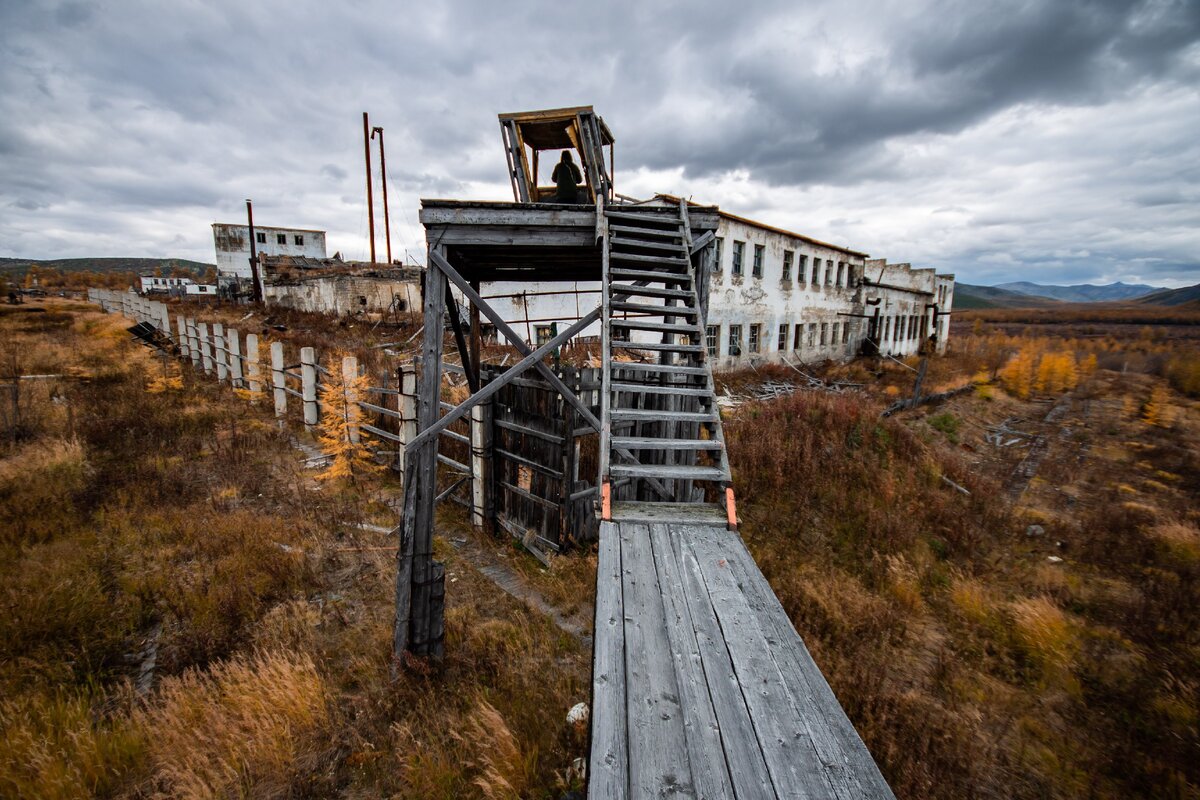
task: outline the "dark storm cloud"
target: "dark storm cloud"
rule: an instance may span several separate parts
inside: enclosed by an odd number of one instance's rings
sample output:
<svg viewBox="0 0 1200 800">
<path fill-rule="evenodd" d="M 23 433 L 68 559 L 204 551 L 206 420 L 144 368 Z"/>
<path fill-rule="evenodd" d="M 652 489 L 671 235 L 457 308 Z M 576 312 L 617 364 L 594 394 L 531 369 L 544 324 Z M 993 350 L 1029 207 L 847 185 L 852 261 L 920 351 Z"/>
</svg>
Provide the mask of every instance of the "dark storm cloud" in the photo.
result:
<svg viewBox="0 0 1200 800">
<path fill-rule="evenodd" d="M 676 191 L 881 255 L 998 279 L 1045 279 L 1048 268 L 1085 279 L 1133 276 L 1195 282 L 1198 150 L 1193 140 L 1200 125 L 1200 3 L 1157 0 L 1135 3 L 1026 0 L 1021 2 L 717 3 L 500 4 L 474 0 L 429 4 L 291 2 L 180 4 L 127 0 L 95 2 L 0 3 L 0 251 L 27 256 L 170 254 L 212 260 L 210 222 L 241 218 L 243 198 L 253 197 L 262 222 L 328 228 L 331 250 L 365 256 L 361 111 L 386 128 L 394 242 L 415 253 L 424 249 L 417 213 L 419 196 L 506 197 L 508 190 L 495 115 L 502 111 L 594 103 L 617 134 L 617 185 L 635 192 Z"/>
</svg>

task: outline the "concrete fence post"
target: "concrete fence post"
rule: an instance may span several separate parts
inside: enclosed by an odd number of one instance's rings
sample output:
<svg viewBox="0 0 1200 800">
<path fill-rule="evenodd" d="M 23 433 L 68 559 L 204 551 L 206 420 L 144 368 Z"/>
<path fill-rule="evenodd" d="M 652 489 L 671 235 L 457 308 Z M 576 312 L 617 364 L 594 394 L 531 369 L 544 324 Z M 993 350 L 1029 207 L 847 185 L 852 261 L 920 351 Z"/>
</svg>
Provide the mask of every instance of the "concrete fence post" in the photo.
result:
<svg viewBox="0 0 1200 800">
<path fill-rule="evenodd" d="M 261 392 L 262 388 L 260 371 L 258 338 L 256 334 L 247 334 L 245 339 L 246 347 L 245 359 L 246 371 L 246 378 L 249 390 L 253 394 L 252 401 L 257 401 L 257 395 Z"/>
<path fill-rule="evenodd" d="M 311 431 L 317 426 L 319 419 L 319 412 L 317 398 L 317 367 L 315 349 L 311 347 L 302 347 L 300 356 L 302 384 L 303 417 L 305 428 Z"/>
<path fill-rule="evenodd" d="M 356 406 L 359 400 L 354 383 L 358 377 L 358 364 L 356 356 L 351 355 L 342 357 L 342 380 L 348 408 Z M 357 445 L 360 441 L 360 431 L 357 425 L 348 425 L 348 435 L 351 442 Z"/>
<path fill-rule="evenodd" d="M 211 347 L 207 323 L 201 322 L 198 325 L 198 337 L 200 342 L 200 346 L 202 369 L 206 375 L 211 375 L 213 370 L 213 365 Z"/>
<path fill-rule="evenodd" d="M 271 379 L 273 391 L 275 415 L 279 418 L 285 417 L 287 404 L 287 393 L 284 387 L 286 378 L 284 371 L 285 364 L 284 359 L 284 346 L 282 342 L 271 342 L 270 348 L 272 372 Z"/>
<path fill-rule="evenodd" d="M 163 332 L 167 337 L 172 338 L 172 330 L 170 324 L 170 317 L 168 307 L 166 303 L 159 303 L 159 309 L 162 333 Z"/>
<path fill-rule="evenodd" d="M 186 321 L 189 340 L 189 346 L 191 359 L 195 367 L 199 367 L 201 363 L 201 354 L 196 320 L 189 318 Z"/>
<path fill-rule="evenodd" d="M 180 355 L 181 359 L 187 361 L 190 357 L 190 344 L 187 327 L 187 320 L 181 316 L 177 316 L 176 320 L 177 328 L 177 342 L 180 348 Z"/>
<path fill-rule="evenodd" d="M 218 383 L 225 383 L 228 377 L 228 367 L 226 355 L 226 345 L 224 327 L 222 323 L 214 323 L 212 327 L 212 333 L 213 355 L 216 365 L 216 373 Z"/>
<path fill-rule="evenodd" d="M 244 387 L 243 376 L 243 366 L 240 349 L 239 332 L 234 329 L 229 329 L 227 333 L 228 357 L 231 387 L 238 388 Z"/>
<path fill-rule="evenodd" d="M 485 528 L 489 515 L 489 497 L 491 457 L 492 401 L 487 400 L 473 407 L 470 412 L 471 465 L 472 487 L 471 520 L 474 527 L 481 529 Z"/>
<path fill-rule="evenodd" d="M 401 475 L 403 480 L 405 473 L 405 446 L 417 436 L 417 405 L 416 388 L 417 378 L 415 370 L 408 370 L 398 368 L 398 410 L 400 414 L 398 429 L 398 435 L 400 439 L 396 464 L 396 469 Z"/>
</svg>

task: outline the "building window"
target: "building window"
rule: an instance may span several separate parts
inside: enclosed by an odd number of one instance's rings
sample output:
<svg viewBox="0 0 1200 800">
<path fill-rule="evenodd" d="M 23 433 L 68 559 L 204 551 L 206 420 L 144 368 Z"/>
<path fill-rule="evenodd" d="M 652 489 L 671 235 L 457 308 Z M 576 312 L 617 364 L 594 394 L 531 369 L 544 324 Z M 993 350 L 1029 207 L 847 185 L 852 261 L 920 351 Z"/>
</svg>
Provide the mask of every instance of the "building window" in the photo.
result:
<svg viewBox="0 0 1200 800">
<path fill-rule="evenodd" d="M 547 325 L 539 325 L 535 327 L 536 341 L 536 346 L 541 347 L 550 341 L 552 337 L 551 326 Z"/>
<path fill-rule="evenodd" d="M 744 258 L 745 242 L 735 240 L 733 244 L 732 265 L 731 274 L 735 276 L 741 276 L 743 273 L 743 262 Z"/>
<path fill-rule="evenodd" d="M 779 325 L 777 345 L 777 350 L 781 352 L 786 350 L 788 339 L 788 330 L 789 326 L 786 322 Z"/>
<path fill-rule="evenodd" d="M 833 271 L 833 260 L 827 260 L 826 263 L 825 278 L 825 282 L 827 286 L 832 285 Z"/>
<path fill-rule="evenodd" d="M 802 344 L 802 335 L 804 326 L 802 322 L 798 322 L 795 326 L 793 336 L 793 351 L 800 351 Z"/>
<path fill-rule="evenodd" d="M 304 235 L 294 235 L 293 239 L 295 245 L 300 246 L 304 245 Z"/>
<path fill-rule="evenodd" d="M 843 286 L 845 263 L 839 261 L 837 265 L 837 269 L 835 285 L 839 287 Z"/>
<path fill-rule="evenodd" d="M 763 264 L 765 249 L 763 245 L 755 244 L 754 248 L 752 272 L 753 277 L 758 278 L 763 278 Z"/>
<path fill-rule="evenodd" d="M 839 337 L 839 329 L 840 325 L 839 321 L 832 324 L 831 337 L 831 344 L 838 345 Z"/>
<path fill-rule="evenodd" d="M 843 324 L 842 339 L 842 344 L 847 344 L 848 342 L 850 331 L 850 327 L 851 323 L 847 321 Z"/>
<path fill-rule="evenodd" d="M 812 348 L 816 346 L 816 337 L 817 323 L 809 323 L 808 330 L 808 347 Z"/>
<path fill-rule="evenodd" d="M 257 243 L 262 244 L 266 244 L 266 234 L 262 232 L 257 232 L 256 237 Z"/>
<path fill-rule="evenodd" d="M 808 256 L 801 253 L 798 260 L 798 265 L 797 276 L 799 281 L 802 285 L 807 283 L 807 278 Z"/>
<path fill-rule="evenodd" d="M 760 352 L 761 324 L 751 324 L 749 328 L 749 352 L 754 353 Z"/>
<path fill-rule="evenodd" d="M 814 257 L 812 260 L 811 285 L 814 287 L 819 287 L 821 282 L 820 279 L 820 274 L 821 260 Z"/>
<path fill-rule="evenodd" d="M 708 325 L 706 328 L 706 344 L 707 352 L 710 357 L 717 357 L 719 346 L 720 325 Z"/>
<path fill-rule="evenodd" d="M 781 279 L 784 282 L 791 282 L 791 273 L 794 256 L 793 251 L 785 250 L 783 256 L 783 261 Z"/>
<path fill-rule="evenodd" d="M 286 245 L 286 234 L 277 234 L 277 244 L 282 245 Z"/>
<path fill-rule="evenodd" d="M 731 356 L 741 356 L 741 351 L 742 325 L 730 325 L 728 343 L 728 354 Z"/>
<path fill-rule="evenodd" d="M 828 323 L 820 323 L 820 342 L 821 346 L 825 346 L 827 343 Z"/>
</svg>

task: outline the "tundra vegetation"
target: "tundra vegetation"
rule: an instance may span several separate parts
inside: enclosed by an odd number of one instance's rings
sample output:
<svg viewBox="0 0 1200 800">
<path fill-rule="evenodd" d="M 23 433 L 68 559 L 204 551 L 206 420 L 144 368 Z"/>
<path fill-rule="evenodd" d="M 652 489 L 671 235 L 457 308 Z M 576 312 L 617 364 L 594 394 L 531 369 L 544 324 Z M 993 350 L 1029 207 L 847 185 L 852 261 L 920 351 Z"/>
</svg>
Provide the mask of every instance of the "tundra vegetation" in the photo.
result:
<svg viewBox="0 0 1200 800">
<path fill-rule="evenodd" d="M 306 468 L 295 442 L 320 443 L 272 420 L 269 398 L 253 402 L 131 343 L 120 319 L 80 304 L 50 302 L 0 311 L 0 752 L 0 797 L 554 797 L 581 784 L 572 762 L 586 753 L 586 733 L 566 724 L 566 710 L 589 697 L 590 647 L 498 588 L 477 566 L 496 563 L 567 616 L 589 618 L 595 554 L 564 554 L 546 570 L 506 540 L 473 533 L 453 507 L 440 512 L 437 557 L 447 562 L 447 657 L 444 665 L 389 674 L 393 550 L 387 533 L 399 491 L 391 472 L 370 469 L 345 434 L 353 412 L 338 400 L 357 387 L 334 385 L 326 399 L 325 447 L 343 458 L 331 468 Z M 925 392 L 974 386 L 942 403 L 880 417 L 887 404 L 912 394 L 913 371 L 891 362 L 812 367 L 815 376 L 862 385 L 850 391 L 801 390 L 780 399 L 744 402 L 725 417 L 746 542 L 899 797 L 1195 797 L 1200 791 L 1200 642 L 1195 611 L 1200 596 L 1200 384 L 1200 317 L 1175 308 L 1168 322 L 1072 311 L 1028 322 L 985 311 L 956 322 L 948 356 L 930 361 Z M 357 345 L 365 327 L 290 316 L 287 334 L 327 355 Z M 722 378 L 735 390 L 798 376 L 788 367 L 762 367 Z M 243 313 L 214 308 L 232 323 Z"/>
</svg>

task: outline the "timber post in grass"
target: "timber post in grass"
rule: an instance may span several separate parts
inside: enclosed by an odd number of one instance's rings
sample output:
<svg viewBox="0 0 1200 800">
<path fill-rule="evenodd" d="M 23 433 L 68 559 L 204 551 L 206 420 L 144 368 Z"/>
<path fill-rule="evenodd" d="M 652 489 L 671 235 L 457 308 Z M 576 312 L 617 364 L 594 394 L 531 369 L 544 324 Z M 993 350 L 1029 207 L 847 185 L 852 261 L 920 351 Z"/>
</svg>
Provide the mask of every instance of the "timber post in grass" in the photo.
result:
<svg viewBox="0 0 1200 800">
<path fill-rule="evenodd" d="M 302 347 L 300 359 L 301 367 L 303 411 L 303 419 L 306 430 L 313 431 L 319 422 L 319 412 L 317 398 L 317 369 L 315 351 L 313 347 Z"/>
<path fill-rule="evenodd" d="M 233 388 L 244 388 L 243 368 L 238 331 L 230 328 L 227 332 L 228 355 L 230 374 L 230 383 Z"/>
<path fill-rule="evenodd" d="M 249 390 L 254 396 L 255 401 L 262 389 L 259 358 L 258 335 L 249 333 L 246 337 L 246 378 Z"/>
<path fill-rule="evenodd" d="M 180 349 L 180 356 L 182 360 L 189 360 L 190 356 L 190 340 L 188 336 L 187 319 L 179 315 L 176 319 L 178 336 L 178 342 Z"/>
<path fill-rule="evenodd" d="M 403 481 L 405 473 L 405 445 L 415 438 L 417 430 L 417 376 L 414 370 L 401 367 L 397 369 L 398 403 L 398 411 L 400 415 L 398 427 L 398 435 L 401 441 L 397 452 L 396 469 L 400 474 Z"/>
<path fill-rule="evenodd" d="M 211 345 L 208 333 L 208 327 L 207 323 L 201 322 L 197 324 L 198 330 L 198 337 L 200 342 L 201 362 L 203 371 L 207 375 L 211 375 L 213 370 L 212 360 Z"/>
<path fill-rule="evenodd" d="M 226 355 L 227 349 L 225 339 L 224 326 L 220 323 L 214 323 L 212 327 L 212 342 L 214 357 L 216 364 L 217 383 L 223 383 L 227 380 L 228 372 L 227 358 Z"/>
<path fill-rule="evenodd" d="M 281 419 L 285 417 L 287 404 L 286 377 L 284 371 L 284 346 L 282 342 L 271 342 L 270 348 L 272 372 L 271 381 L 273 392 L 275 416 Z"/>
<path fill-rule="evenodd" d="M 484 401 L 471 409 L 471 455 L 472 493 L 471 516 L 473 526 L 480 529 L 488 529 L 492 518 L 492 445 L 493 405 L 491 401 Z"/>
</svg>

